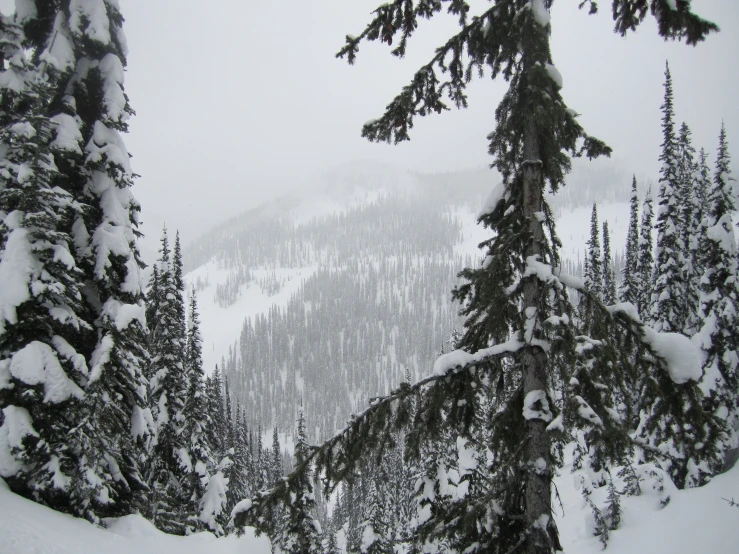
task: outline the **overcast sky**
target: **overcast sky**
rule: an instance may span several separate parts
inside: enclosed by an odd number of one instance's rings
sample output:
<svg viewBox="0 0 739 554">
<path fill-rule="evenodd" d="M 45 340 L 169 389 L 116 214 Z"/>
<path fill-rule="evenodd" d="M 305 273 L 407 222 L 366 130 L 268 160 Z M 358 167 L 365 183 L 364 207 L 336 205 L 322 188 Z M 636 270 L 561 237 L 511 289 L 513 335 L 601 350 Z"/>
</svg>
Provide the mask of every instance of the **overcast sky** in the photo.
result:
<svg viewBox="0 0 739 554">
<path fill-rule="evenodd" d="M 455 30 L 455 21 L 448 17 L 423 23 L 404 60 L 393 58 L 385 44 L 362 45 L 355 67 L 333 57 L 348 33 L 359 34 L 380 0 L 334 0 L 249 2 L 241 0 L 120 0 L 130 50 L 125 86 L 135 112 L 126 141 L 138 178 L 134 191 L 142 206 L 146 244 L 156 245 L 163 221 L 190 240 L 219 221 L 271 198 L 289 188 L 304 186 L 322 172 L 345 162 L 374 160 L 407 169 L 434 172 L 489 165 L 486 136 L 494 127 L 494 112 L 506 85 L 485 79 L 470 87 L 470 109 L 419 119 L 408 143 L 397 146 L 372 144 L 359 137 L 362 123 L 377 116 L 440 42 Z M 695 48 L 658 39 L 651 17 L 636 34 L 623 39 L 612 33 L 609 0 L 600 1 L 601 13 L 593 17 L 576 9 L 576 0 L 557 0 L 552 13 L 552 47 L 554 62 L 564 77 L 563 99 L 581 114 L 580 120 L 588 132 L 608 142 L 628 172 L 657 176 L 664 63 L 669 59 L 674 83 L 676 116 L 692 127 L 695 145 L 714 153 L 721 121 L 725 120 L 732 152 L 739 152 L 739 65 L 739 2 L 735 0 L 693 0 L 694 11 L 720 25 L 722 32 Z M 1 9 L 13 5 L 12 0 L 0 0 Z"/>
</svg>

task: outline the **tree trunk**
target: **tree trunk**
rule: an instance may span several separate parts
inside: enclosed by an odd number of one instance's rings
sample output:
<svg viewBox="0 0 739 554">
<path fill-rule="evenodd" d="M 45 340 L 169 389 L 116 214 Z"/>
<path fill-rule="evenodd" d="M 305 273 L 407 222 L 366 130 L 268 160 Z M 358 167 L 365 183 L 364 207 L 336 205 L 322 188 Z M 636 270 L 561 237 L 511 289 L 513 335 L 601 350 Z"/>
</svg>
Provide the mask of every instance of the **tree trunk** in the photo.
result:
<svg viewBox="0 0 739 554">
<path fill-rule="evenodd" d="M 525 516 L 530 535 L 526 543 L 526 553 L 531 554 L 550 554 L 554 550 L 553 545 L 558 544 L 556 528 L 551 517 L 551 450 L 550 439 L 546 430 L 547 422 L 538 418 L 526 420 L 527 440 L 525 451 L 525 460 L 528 468 L 525 497 L 526 507 Z M 537 125 L 533 112 L 528 112 L 524 140 L 523 185 L 524 189 L 523 214 L 529 230 L 529 239 L 524 249 L 524 257 L 541 256 L 543 241 L 547 240 L 541 223 L 535 214 L 542 210 L 543 179 Z M 547 391 L 547 355 L 541 347 L 528 345 L 523 351 L 522 356 L 524 397 L 532 391 Z M 533 318 L 537 325 L 544 319 L 538 311 L 546 301 L 544 284 L 535 275 L 524 280 L 523 293 L 523 308 L 528 321 Z M 537 337 L 536 329 L 532 336 Z"/>
</svg>

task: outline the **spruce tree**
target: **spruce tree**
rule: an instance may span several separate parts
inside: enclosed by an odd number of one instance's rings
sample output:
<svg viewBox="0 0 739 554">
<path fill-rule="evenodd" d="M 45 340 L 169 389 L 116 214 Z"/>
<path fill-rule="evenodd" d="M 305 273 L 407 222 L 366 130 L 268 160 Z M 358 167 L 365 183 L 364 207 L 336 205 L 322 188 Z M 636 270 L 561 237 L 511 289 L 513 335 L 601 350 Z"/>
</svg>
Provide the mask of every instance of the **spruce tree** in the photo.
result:
<svg viewBox="0 0 739 554">
<path fill-rule="evenodd" d="M 705 354 L 703 383 L 708 392 L 706 402 L 710 411 L 718 414 L 727 423 L 723 434 L 717 433 L 711 437 L 722 451 L 737 447 L 735 432 L 739 423 L 739 371 L 737 367 L 739 360 L 739 287 L 737 283 L 737 251 L 732 216 L 736 209 L 733 192 L 734 180 L 731 175 L 729 154 L 725 128 L 722 124 L 713 183 L 707 199 L 708 209 L 704 220 L 705 230 L 700 248 L 705 258 L 705 267 L 701 285 L 701 303 L 699 317 L 704 325 L 697 336 Z"/>
<path fill-rule="evenodd" d="M 388 533 L 389 523 L 377 481 L 377 478 L 370 478 L 368 494 L 366 499 L 365 518 L 361 525 L 361 530 L 362 536 L 360 548 L 361 554 L 392 554 L 394 550 L 388 538 Z"/>
<path fill-rule="evenodd" d="M 651 187 L 646 192 L 642 208 L 641 223 L 639 231 L 638 252 L 638 279 L 637 302 L 636 304 L 638 312 L 643 319 L 647 317 L 651 312 L 652 306 L 652 299 L 654 263 L 652 234 L 653 210 L 653 206 L 651 194 Z"/>
<path fill-rule="evenodd" d="M 623 302 L 629 302 L 638 308 L 639 304 L 638 298 L 639 284 L 638 264 L 639 256 L 639 230 L 637 184 L 636 179 L 634 175 L 632 182 L 631 191 L 629 224 L 627 234 L 627 241 L 625 247 L 625 261 L 622 271 L 622 278 L 619 293 L 619 299 Z"/>
<path fill-rule="evenodd" d="M 269 485 L 272 486 L 278 482 L 282 478 L 283 474 L 281 446 L 280 446 L 278 430 L 276 425 L 273 430 L 272 446 L 268 458 L 268 473 Z"/>
<path fill-rule="evenodd" d="M 59 187 L 85 208 L 72 224 L 71 233 L 75 247 L 72 253 L 76 265 L 83 273 L 81 283 L 84 318 L 93 329 L 92 337 L 79 352 L 89 367 L 83 411 L 77 418 L 89 426 L 89 447 L 83 456 L 90 482 L 100 481 L 106 484 L 99 498 L 106 508 L 95 510 L 98 515 L 111 516 L 127 514 L 144 508 L 147 489 L 142 474 L 149 434 L 147 386 L 143 373 L 147 364 L 145 310 L 141 270 L 143 266 L 137 244 L 140 206 L 131 192 L 134 176 L 122 136 L 133 112 L 124 90 L 125 38 L 122 28 L 123 17 L 116 2 L 82 3 L 62 0 L 54 3 L 36 3 L 36 10 L 28 10 L 22 22 L 25 38 L 23 46 L 30 52 L 33 64 L 56 75 L 47 114 L 64 122 L 65 142 L 74 153 L 56 160 Z"/>
<path fill-rule="evenodd" d="M 680 129 L 678 140 L 678 164 L 679 202 L 682 208 L 681 225 L 680 231 L 685 249 L 683 253 L 684 264 L 683 269 L 683 274 L 685 282 L 685 293 L 682 302 L 685 306 L 685 323 L 681 332 L 691 337 L 697 330 L 699 325 L 697 317 L 699 302 L 699 286 L 701 277 L 695 265 L 697 242 L 694 237 L 695 231 L 695 214 L 700 216 L 701 206 L 699 184 L 699 167 L 695 160 L 695 150 L 692 145 L 691 132 L 687 124 L 683 123 Z"/>
<path fill-rule="evenodd" d="M 583 281 L 586 287 L 592 292 L 596 302 L 603 300 L 603 287 L 604 283 L 603 268 L 603 261 L 600 246 L 600 231 L 598 222 L 597 207 L 593 204 L 591 219 L 590 237 L 587 243 L 586 260 L 586 267 Z M 586 297 L 581 297 L 579 307 L 580 317 L 583 321 L 586 327 L 592 326 L 593 322 L 595 308 L 592 301 Z"/>
<path fill-rule="evenodd" d="M 208 438 L 209 418 L 204 371 L 202 365 L 202 340 L 200 335 L 196 293 L 194 288 L 191 292 L 190 300 L 185 361 L 185 373 L 187 381 L 187 393 L 183 409 L 182 434 L 189 464 L 183 470 L 183 497 L 185 504 L 185 521 L 189 532 L 203 529 L 203 522 L 198 518 L 200 503 L 205 493 L 209 475 L 215 465 Z"/>
<path fill-rule="evenodd" d="M 188 386 L 184 360 L 186 348 L 183 333 L 184 322 L 179 315 L 182 299 L 176 287 L 166 228 L 162 232 L 160 255 L 157 265 L 157 297 L 154 302 L 158 309 L 149 325 L 151 329 L 150 342 L 151 364 L 148 370 L 152 411 L 155 423 L 156 437 L 149 464 L 148 480 L 152 489 L 153 522 L 163 531 L 173 533 L 184 533 L 184 515 L 181 508 L 182 501 L 186 498 L 179 475 L 192 465 L 186 456 L 185 440 L 182 431 L 184 417 L 183 412 Z"/>
<path fill-rule="evenodd" d="M 585 284 L 592 293 L 600 298 L 604 295 L 603 285 L 605 281 L 604 266 L 600 245 L 600 231 L 598 221 L 597 206 L 593 204 L 591 219 L 591 225 L 590 238 L 587 243 L 588 247 L 587 255 L 588 263 L 588 272 L 584 277 Z"/>
<path fill-rule="evenodd" d="M 270 538 L 283 552 L 291 554 L 319 554 L 323 552 L 320 533 L 320 527 L 314 519 L 312 513 L 315 509 L 315 499 L 312 482 L 312 473 L 308 456 L 310 448 L 307 441 L 304 416 L 301 408 L 299 414 L 296 440 L 294 449 L 295 455 L 294 473 L 296 477 L 290 484 L 291 502 L 286 505 L 277 526 L 277 532 Z"/>
<path fill-rule="evenodd" d="M 674 126 L 673 92 L 671 75 L 667 64 L 665 72 L 665 94 L 662 106 L 662 128 L 663 134 L 662 151 L 659 159 L 662 164 L 659 181 L 658 211 L 656 224 L 657 238 L 654 256 L 654 270 L 652 300 L 651 324 L 657 331 L 674 332 L 682 332 L 686 321 L 687 313 L 684 301 L 685 289 L 685 279 L 684 275 L 686 246 L 684 240 L 685 225 L 681 203 L 680 165 L 677 139 Z"/>
<path fill-rule="evenodd" d="M 55 161 L 65 156 L 78 156 L 82 153 L 76 143 L 65 143 L 62 136 L 63 118 L 55 120 L 47 115 L 56 73 L 39 71 L 26 60 L 20 28 L 5 16 L 0 15 L 0 46 L 5 63 L 0 74 L 0 147 L 3 153 L 0 159 L 0 293 L 0 455 L 0 473 L 14 491 L 60 510 L 95 519 L 94 512 L 104 503 L 109 483 L 88 482 L 83 459 L 91 429 L 79 418 L 89 371 L 86 361 L 80 352 L 93 337 L 92 327 L 85 319 L 80 288 L 83 275 L 73 257 L 72 224 L 84 209 L 68 193 L 57 186 L 58 178 Z"/>
<path fill-rule="evenodd" d="M 603 221 L 603 300 L 606 305 L 614 305 L 617 301 L 616 281 L 612 265 L 613 261 L 610 245 L 610 235 L 607 221 Z"/>
<path fill-rule="evenodd" d="M 694 183 L 690 200 L 692 204 L 691 220 L 689 224 L 689 243 L 690 279 L 688 283 L 688 300 L 691 310 L 686 328 L 686 332 L 691 335 L 698 331 L 702 325 L 699 318 L 701 301 L 700 296 L 701 280 L 705 272 L 708 252 L 704 250 L 706 228 L 702 223 L 709 211 L 708 200 L 709 191 L 712 187 L 712 181 L 705 150 L 701 148 L 695 170 Z"/>
<path fill-rule="evenodd" d="M 208 398 L 209 420 L 209 435 L 211 450 L 217 463 L 221 461 L 226 455 L 227 446 L 226 445 L 227 429 L 222 390 L 222 374 L 221 369 L 216 365 L 215 369 L 207 381 L 206 389 Z"/>
<path fill-rule="evenodd" d="M 587 413 L 568 401 L 560 404 L 554 391 L 564 390 L 580 352 L 595 346 L 574 329 L 574 317 L 563 288 L 567 283 L 587 297 L 588 289 L 560 272 L 552 211 L 543 195 L 545 184 L 555 193 L 563 183 L 573 155 L 598 156 L 610 151 L 603 143 L 586 134 L 560 96 L 561 80 L 549 53 L 549 1 L 499 0 L 473 18 L 467 2 L 396 1 L 379 6 L 363 33 L 349 37 L 339 55 L 353 63 L 362 40 L 378 40 L 395 45 L 393 52 L 401 57 L 420 18 L 428 19 L 444 10 L 459 18 L 460 28 L 414 76 L 412 80 L 388 106 L 385 115 L 364 125 L 363 135 L 371 140 L 397 142 L 408 140 L 415 118 L 447 109 L 446 96 L 459 107 L 466 106 L 466 85 L 472 76 L 488 69 L 494 78 L 500 74 L 511 83 L 496 113 L 497 126 L 490 136 L 490 151 L 503 181 L 493 192 L 480 219 L 495 235 L 483 243 L 488 263 L 462 272 L 465 282 L 454 293 L 467 319 L 459 349 L 438 359 L 431 375 L 412 385 L 402 385 L 388 396 L 371 400 L 371 405 L 312 455 L 330 485 L 357 473 L 366 457 L 382 455 L 392 444 L 392 435 L 409 426 L 420 440 L 431 442 L 453 429 L 462 435 L 481 410 L 479 388 L 502 382 L 495 390 L 497 406 L 487 443 L 493 461 L 485 478 L 486 488 L 459 501 L 442 503 L 437 511 L 432 510 L 415 539 L 418 545 L 449 541 L 471 553 L 489 551 L 547 554 L 562 549 L 552 515 L 551 482 L 557 459 L 556 441 L 562 440 L 560 410 L 564 407 L 570 414 Z M 678 18 L 663 9 L 653 9 L 662 37 L 683 38 L 693 45 L 717 27 L 691 14 L 687 3 L 680 3 Z M 236 525 L 259 521 L 259 516 L 281 501 L 289 501 L 289 478 L 236 514 Z M 616 0 L 614 14 L 618 31 L 624 34 L 641 23 L 631 0 Z M 643 338 L 649 332 L 624 310 L 613 312 L 613 320 Z M 421 404 L 420 417 L 412 417 L 410 410 L 414 400 Z M 591 295 L 594 310 L 603 306 Z"/>
<path fill-rule="evenodd" d="M 179 324 L 178 327 L 181 331 L 181 341 L 184 346 L 186 339 L 186 314 L 185 291 L 184 275 L 182 253 L 179 230 L 176 233 L 175 243 L 173 251 L 171 268 L 174 288 L 177 292 L 175 299 L 176 306 Z"/>
<path fill-rule="evenodd" d="M 123 90 L 122 19 L 117 7 L 109 6 L 93 20 L 82 5 L 72 18 L 68 3 L 44 5 L 44 9 L 24 12 L 22 46 L 29 56 L 33 74 L 18 82 L 45 84 L 46 91 L 31 104 L 41 110 L 34 114 L 53 122 L 53 128 L 35 130 L 39 147 L 53 132 L 53 190 L 57 198 L 48 213 L 60 235 L 50 236 L 55 262 L 66 267 L 75 282 L 60 282 L 47 291 L 52 318 L 74 327 L 74 339 L 61 326 L 54 350 L 43 349 L 35 359 L 47 360 L 50 372 L 57 352 L 63 357 L 58 376 L 71 369 L 85 377 L 74 384 L 84 389 L 84 396 L 76 408 L 67 405 L 65 414 L 48 421 L 34 421 L 38 427 L 66 426 L 70 434 L 64 457 L 46 464 L 48 472 L 55 473 L 56 507 L 90 518 L 127 514 L 144 508 L 146 487 L 142 477 L 151 420 L 143 369 L 147 362 L 141 264 L 136 244 L 139 205 L 130 193 L 133 175 L 120 133 L 126 130 L 126 120 L 132 111 Z M 39 169 L 50 160 L 40 149 L 35 161 L 29 159 L 24 162 Z M 7 113 L 18 117 L 22 112 L 12 110 L 13 94 L 2 94 Z M 52 263 L 45 287 L 62 276 Z M 65 474 L 73 466 L 80 477 L 66 481 Z M 65 294 L 70 297 L 55 310 L 52 304 Z M 49 194 L 39 189 L 39 202 L 49 202 Z M 25 420 L 17 412 L 11 419 L 21 426 Z M 10 69 L 22 59 L 17 56 L 8 63 Z M 38 251 L 42 260 L 46 255 L 43 248 Z M 9 43 L 2 46 L 7 56 Z M 5 253 L 11 244 L 2 244 Z M 42 437 L 47 430 L 37 429 Z"/>
</svg>

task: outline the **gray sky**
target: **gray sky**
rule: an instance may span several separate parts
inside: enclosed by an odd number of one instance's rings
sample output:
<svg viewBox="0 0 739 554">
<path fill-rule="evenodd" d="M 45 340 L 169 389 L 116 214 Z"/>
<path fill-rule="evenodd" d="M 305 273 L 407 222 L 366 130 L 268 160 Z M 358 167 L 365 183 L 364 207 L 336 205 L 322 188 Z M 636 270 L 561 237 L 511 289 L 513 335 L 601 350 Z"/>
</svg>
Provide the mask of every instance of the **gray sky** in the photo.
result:
<svg viewBox="0 0 739 554">
<path fill-rule="evenodd" d="M 304 186 L 321 172 L 348 161 L 374 160 L 417 171 L 444 171 L 489 165 L 486 136 L 494 127 L 494 112 L 506 85 L 479 80 L 470 89 L 470 109 L 417 120 L 411 142 L 396 146 L 371 144 L 360 137 L 361 124 L 380 115 L 384 107 L 455 26 L 453 18 L 424 22 L 404 61 L 393 58 L 384 44 L 362 45 L 355 67 L 333 57 L 347 33 L 359 34 L 380 0 L 331 0 L 264 2 L 237 0 L 120 0 L 130 50 L 125 88 L 137 115 L 132 121 L 126 142 L 139 178 L 133 191 L 143 206 L 145 244 L 156 247 L 162 223 L 180 229 L 186 242 L 217 222 L 292 188 Z M 739 65 L 739 2 L 735 0 L 693 0 L 694 11 L 718 23 L 723 31 L 696 48 L 659 40 L 651 16 L 636 34 L 623 39 L 612 33 L 609 0 L 600 1 L 601 13 L 593 17 L 576 9 L 576 0 L 557 0 L 552 15 L 552 48 L 554 61 L 564 78 L 563 96 L 568 105 L 582 114 L 580 119 L 587 131 L 608 142 L 626 170 L 656 176 L 661 138 L 659 106 L 662 102 L 664 62 L 669 59 L 674 82 L 676 116 L 692 127 L 695 147 L 705 146 L 713 158 L 722 117 L 726 123 L 730 145 L 739 145 Z M 0 9 L 12 4 L 12 0 L 0 0 Z"/>
</svg>

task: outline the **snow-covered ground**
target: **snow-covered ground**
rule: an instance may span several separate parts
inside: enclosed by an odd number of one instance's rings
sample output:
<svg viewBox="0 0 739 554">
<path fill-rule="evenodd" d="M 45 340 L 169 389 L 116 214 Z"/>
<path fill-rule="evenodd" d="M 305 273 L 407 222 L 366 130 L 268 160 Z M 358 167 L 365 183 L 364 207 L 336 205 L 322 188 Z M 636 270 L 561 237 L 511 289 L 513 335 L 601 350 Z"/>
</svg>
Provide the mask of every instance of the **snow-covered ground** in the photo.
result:
<svg viewBox="0 0 739 554">
<path fill-rule="evenodd" d="M 679 491 L 669 482 L 665 483 L 665 491 L 670 497 L 670 502 L 664 508 L 660 508 L 660 494 L 645 487 L 641 496 L 622 498 L 621 526 L 617 531 L 612 530 L 606 554 L 727 554 L 739 552 L 739 508 L 730 506 L 726 499 L 739 499 L 739 464 L 727 473 L 717 476 L 704 487 Z M 566 554 L 592 554 L 603 550 L 598 538 L 592 535 L 592 513 L 574 483 L 575 477 L 565 465 L 555 482 L 562 502 L 561 508 L 555 498 L 554 508 L 562 545 Z M 599 490 L 592 493 L 595 503 L 605 496 L 606 490 Z"/>
<path fill-rule="evenodd" d="M 187 291 L 199 279 L 210 284 L 197 293 L 198 309 L 200 318 L 203 354 L 203 366 L 207 373 L 211 373 L 217 363 L 221 362 L 222 357 L 227 357 L 229 347 L 233 345 L 240 335 L 245 319 L 260 314 L 266 314 L 272 306 L 285 306 L 293 294 L 298 291 L 300 285 L 316 271 L 317 267 L 308 267 L 297 269 L 278 268 L 268 271 L 263 268 L 251 269 L 255 279 L 265 277 L 273 271 L 277 279 L 284 283 L 279 292 L 273 295 L 266 294 L 256 282 L 242 285 L 239 298 L 231 305 L 225 308 L 221 307 L 215 299 L 217 285 L 225 283 L 229 274 L 228 270 L 219 268 L 217 263 L 213 260 L 189 273 L 185 277 Z"/>
<path fill-rule="evenodd" d="M 249 533 L 240 538 L 233 537 L 217 538 L 208 533 L 185 537 L 170 536 L 160 532 L 140 516 L 130 516 L 110 521 L 107 530 L 41 506 L 11 493 L 0 478 L 0 553 L 5 554 L 147 554 L 270 554 L 269 540 Z M 724 499 L 739 499 L 739 465 L 729 472 L 719 476 L 703 488 L 680 491 L 666 489 L 672 498 L 666 507 L 660 509 L 658 497 L 646 491 L 640 496 L 622 499 L 622 527 L 611 533 L 607 554 L 729 554 L 739 551 L 739 508 L 730 506 Z M 562 508 L 555 500 L 555 510 L 562 544 L 566 554 L 593 554 L 602 550 L 599 539 L 591 535 L 590 510 L 575 487 L 575 479 L 566 465 L 555 482 L 562 502 Z"/>
<path fill-rule="evenodd" d="M 107 530 L 83 520 L 60 513 L 20 497 L 9 491 L 4 481 L 0 478 L 0 554 L 149 554 L 271 554 L 270 542 L 264 536 L 256 538 L 252 532 L 248 532 L 241 538 L 232 537 L 218 538 L 208 532 L 186 537 L 173 536 L 162 533 L 141 516 L 133 515 L 109 521 Z"/>
</svg>

